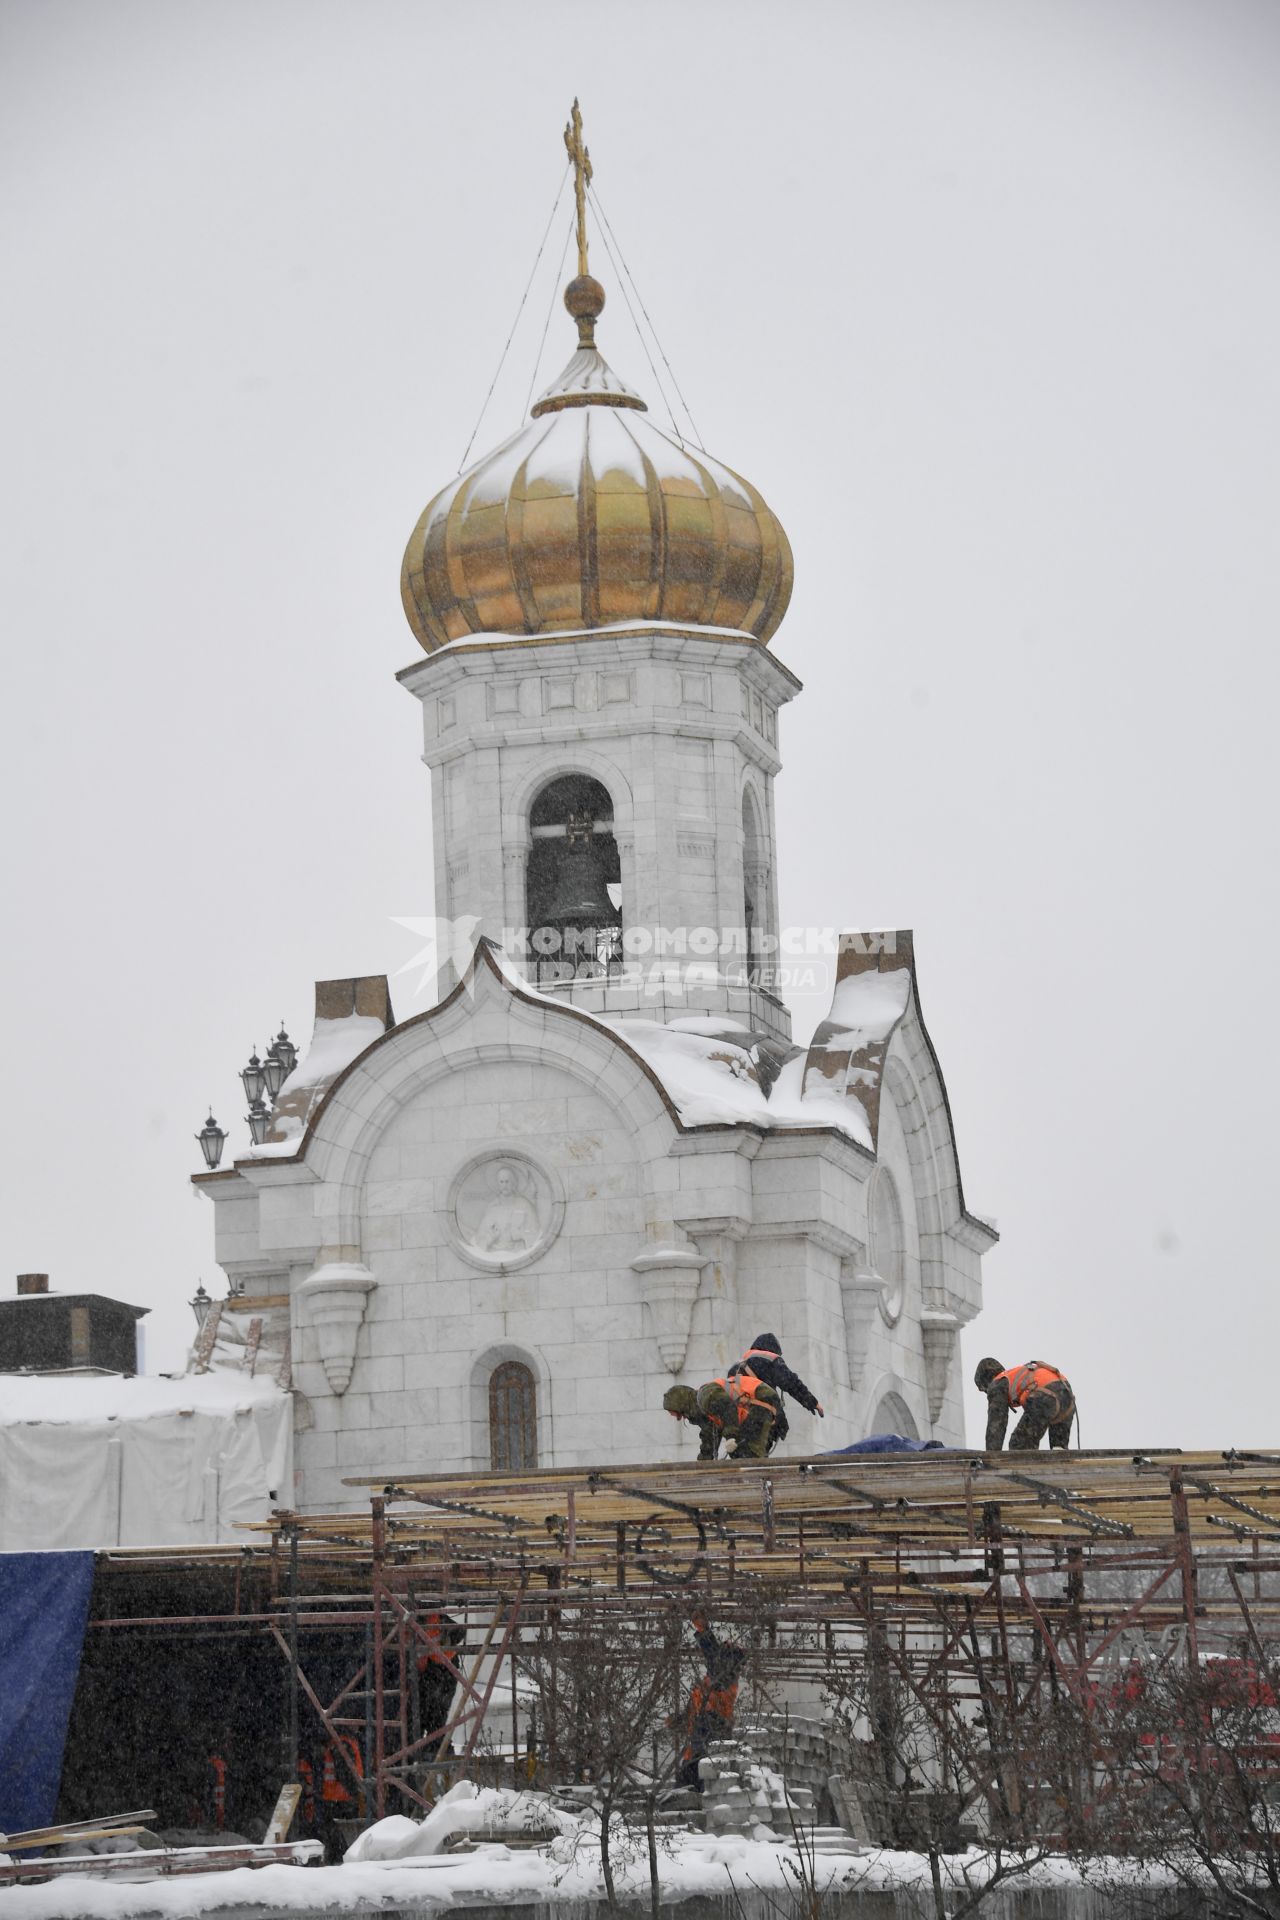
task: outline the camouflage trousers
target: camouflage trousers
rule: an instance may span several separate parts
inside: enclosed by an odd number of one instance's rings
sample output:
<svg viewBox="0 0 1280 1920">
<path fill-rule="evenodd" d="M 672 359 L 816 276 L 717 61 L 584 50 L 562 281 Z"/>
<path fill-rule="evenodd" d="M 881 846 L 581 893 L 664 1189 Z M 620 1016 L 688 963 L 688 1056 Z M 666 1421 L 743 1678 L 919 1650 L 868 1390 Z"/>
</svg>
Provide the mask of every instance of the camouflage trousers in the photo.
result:
<svg viewBox="0 0 1280 1920">
<path fill-rule="evenodd" d="M 1058 1380 L 1032 1390 L 1023 1404 L 1021 1417 L 1009 1440 L 1009 1450 L 1036 1450 L 1047 1430 L 1051 1449 L 1067 1449 L 1070 1444 L 1071 1428 L 1076 1409 L 1073 1393 L 1068 1381 Z"/>
<path fill-rule="evenodd" d="M 736 1442 L 731 1458 L 762 1459 L 766 1457 L 775 1426 L 778 1397 L 772 1388 L 761 1386 L 760 1394 L 774 1404 L 770 1405 L 748 1405 L 744 1418 L 739 1420 L 737 1403 L 725 1388 L 714 1382 L 698 1389 L 698 1402 L 703 1413 L 723 1429 L 725 1437 Z"/>
</svg>

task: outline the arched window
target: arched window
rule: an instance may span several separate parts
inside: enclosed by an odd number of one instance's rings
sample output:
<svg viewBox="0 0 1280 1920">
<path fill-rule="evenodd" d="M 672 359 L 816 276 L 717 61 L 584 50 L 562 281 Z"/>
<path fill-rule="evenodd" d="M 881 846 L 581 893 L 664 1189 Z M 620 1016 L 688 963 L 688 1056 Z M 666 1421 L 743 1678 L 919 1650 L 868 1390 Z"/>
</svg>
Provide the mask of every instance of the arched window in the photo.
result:
<svg viewBox="0 0 1280 1920">
<path fill-rule="evenodd" d="M 622 924 L 620 857 L 614 833 L 612 800 L 603 784 L 587 775 L 564 775 L 550 782 L 536 797 L 530 813 L 530 847 L 526 870 L 526 907 L 536 979 L 549 982 L 572 979 L 585 966 L 592 969 L 620 960 Z"/>
<path fill-rule="evenodd" d="M 880 1304 L 883 1316 L 890 1325 L 896 1324 L 903 1307 L 905 1274 L 905 1248 L 902 1210 L 893 1176 L 887 1167 L 879 1166 L 872 1176 L 869 1230 L 871 1264 L 885 1285 Z"/>
<path fill-rule="evenodd" d="M 536 1383 L 531 1369 L 521 1361 L 504 1361 L 494 1369 L 489 1382 L 489 1417 L 491 1465 L 496 1471 L 519 1471 L 537 1466 Z"/>
<path fill-rule="evenodd" d="M 756 800 L 749 787 L 743 791 L 742 805 L 744 920 L 749 966 L 759 964 L 759 957 L 755 950 L 758 937 L 767 932 L 769 875 L 762 832 Z"/>
</svg>

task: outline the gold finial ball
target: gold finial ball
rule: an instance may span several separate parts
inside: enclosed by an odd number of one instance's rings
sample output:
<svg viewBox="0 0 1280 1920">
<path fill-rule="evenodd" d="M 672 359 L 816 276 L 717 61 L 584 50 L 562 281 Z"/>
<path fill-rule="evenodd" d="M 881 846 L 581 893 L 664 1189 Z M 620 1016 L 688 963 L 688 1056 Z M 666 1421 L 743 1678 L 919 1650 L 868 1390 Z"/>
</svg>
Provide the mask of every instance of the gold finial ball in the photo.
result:
<svg viewBox="0 0 1280 1920">
<path fill-rule="evenodd" d="M 565 290 L 564 303 L 570 315 L 577 321 L 587 319 L 593 321 L 598 318 L 605 304 L 605 291 L 602 285 L 590 275 L 580 275 L 569 283 Z"/>
</svg>

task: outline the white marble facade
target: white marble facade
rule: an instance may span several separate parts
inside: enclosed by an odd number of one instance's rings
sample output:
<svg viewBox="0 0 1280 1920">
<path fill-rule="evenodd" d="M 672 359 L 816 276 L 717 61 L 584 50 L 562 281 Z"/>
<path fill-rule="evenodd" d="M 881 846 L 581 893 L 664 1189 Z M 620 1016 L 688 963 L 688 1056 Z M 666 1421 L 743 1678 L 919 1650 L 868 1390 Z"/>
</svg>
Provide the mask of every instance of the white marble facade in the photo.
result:
<svg viewBox="0 0 1280 1920">
<path fill-rule="evenodd" d="M 597 1019 L 523 988 L 483 945 L 467 978 L 438 1009 L 390 1027 L 336 1076 L 311 1088 L 305 1133 L 199 1181 L 216 1204 L 218 1257 L 234 1286 L 290 1295 L 294 1360 L 296 1504 L 307 1511 L 360 1503 L 344 1477 L 491 1465 L 490 1378 L 502 1362 L 521 1362 L 534 1377 L 537 1464 L 558 1466 L 690 1457 L 695 1439 L 660 1408 L 666 1386 L 720 1374 L 758 1332 L 772 1330 L 827 1409 L 822 1423 L 796 1409 L 786 1451 L 803 1454 L 889 1428 L 950 1441 L 964 1438 L 957 1331 L 980 1306 L 980 1255 L 994 1235 L 963 1209 L 945 1095 L 912 990 L 883 1062 L 876 1153 L 819 1115 L 817 1125 L 685 1124 L 662 1080 L 634 1048 Z M 353 1046 L 364 1044 L 368 1023 L 353 1015 Z"/>
</svg>

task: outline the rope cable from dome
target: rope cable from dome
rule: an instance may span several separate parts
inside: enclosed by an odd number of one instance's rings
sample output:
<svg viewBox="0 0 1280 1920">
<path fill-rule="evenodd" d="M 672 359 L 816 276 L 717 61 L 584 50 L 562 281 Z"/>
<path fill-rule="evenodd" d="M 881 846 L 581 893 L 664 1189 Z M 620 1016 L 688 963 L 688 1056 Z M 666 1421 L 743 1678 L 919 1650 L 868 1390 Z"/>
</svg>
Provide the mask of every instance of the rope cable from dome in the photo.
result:
<svg viewBox="0 0 1280 1920">
<path fill-rule="evenodd" d="M 622 271 L 630 283 L 663 362 L 667 369 L 677 396 L 689 422 L 693 441 L 700 451 L 706 452 L 699 430 L 663 345 L 646 307 L 638 286 L 622 254 L 622 250 L 606 214 L 597 191 L 593 186 L 590 190 L 590 197 L 600 222 L 601 236 L 612 261 L 614 255 L 609 243 L 611 239 L 616 248 Z M 622 290 L 626 299 L 625 285 Z M 649 357 L 647 347 L 645 356 Z M 627 303 L 630 312 L 629 299 Z M 650 363 L 652 368 L 652 360 L 650 356 Z"/>
<path fill-rule="evenodd" d="M 668 397 L 642 329 L 638 321 L 627 290 L 627 282 L 630 276 L 614 251 L 602 220 L 599 230 L 600 237 L 615 273 L 622 296 L 651 372 L 677 441 L 683 449 L 685 445 L 685 437 L 677 421 L 675 411 Z M 593 192 L 591 198 L 597 213 L 603 213 Z"/>
<path fill-rule="evenodd" d="M 576 217 L 569 220 L 557 274 L 552 284 L 538 350 L 533 366 L 522 417 L 528 417 L 542 362 L 552 314 L 558 302 L 557 297 L 563 281 L 565 259 L 574 234 Z"/>
<path fill-rule="evenodd" d="M 572 166 L 570 161 L 561 176 L 550 214 L 528 279 L 494 374 L 457 470 L 461 474 L 476 438 L 504 365 L 556 216 Z"/>
</svg>

